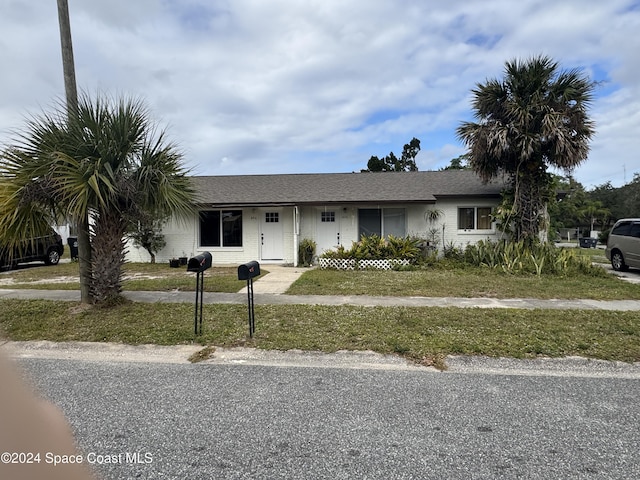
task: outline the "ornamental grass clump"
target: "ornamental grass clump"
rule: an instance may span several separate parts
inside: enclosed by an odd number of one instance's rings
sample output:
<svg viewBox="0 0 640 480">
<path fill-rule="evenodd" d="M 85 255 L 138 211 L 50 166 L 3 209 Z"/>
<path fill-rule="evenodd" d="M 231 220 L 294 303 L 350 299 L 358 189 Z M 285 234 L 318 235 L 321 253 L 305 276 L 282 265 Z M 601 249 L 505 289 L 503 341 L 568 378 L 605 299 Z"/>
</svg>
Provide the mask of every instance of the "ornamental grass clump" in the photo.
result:
<svg viewBox="0 0 640 480">
<path fill-rule="evenodd" d="M 598 276 L 604 273 L 602 269 L 592 265 L 590 259 L 577 254 L 574 250 L 555 247 L 553 244 L 543 243 L 518 242 L 482 240 L 473 245 L 468 245 L 464 252 L 464 260 L 466 264 L 494 269 L 498 269 L 508 274 L 534 274 L 540 277 L 542 274 L 567 275 L 574 273 L 578 273 Z"/>
</svg>

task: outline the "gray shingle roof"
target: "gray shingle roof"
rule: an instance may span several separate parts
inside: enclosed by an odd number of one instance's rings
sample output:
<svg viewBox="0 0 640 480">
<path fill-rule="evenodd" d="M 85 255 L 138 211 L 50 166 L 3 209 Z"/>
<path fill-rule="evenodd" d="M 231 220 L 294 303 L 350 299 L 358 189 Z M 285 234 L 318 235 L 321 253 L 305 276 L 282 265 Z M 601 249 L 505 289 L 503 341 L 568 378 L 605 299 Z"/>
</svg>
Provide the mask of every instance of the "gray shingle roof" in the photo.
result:
<svg viewBox="0 0 640 480">
<path fill-rule="evenodd" d="M 362 173 L 302 174 L 253 175 L 225 176 L 201 176 L 191 177 L 198 194 L 199 203 L 215 205 L 291 205 L 345 203 L 433 203 L 439 197 L 466 196 L 498 196 L 503 185 L 498 182 L 483 184 L 479 177 L 469 170 L 446 170 L 444 171 Z"/>
</svg>

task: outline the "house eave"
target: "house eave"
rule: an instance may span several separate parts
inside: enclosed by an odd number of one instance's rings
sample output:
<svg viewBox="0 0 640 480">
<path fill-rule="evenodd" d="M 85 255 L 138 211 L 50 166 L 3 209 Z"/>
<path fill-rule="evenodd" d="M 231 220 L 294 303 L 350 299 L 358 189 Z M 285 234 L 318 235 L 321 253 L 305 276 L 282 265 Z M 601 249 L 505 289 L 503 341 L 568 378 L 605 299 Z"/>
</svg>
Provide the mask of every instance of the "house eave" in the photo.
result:
<svg viewBox="0 0 640 480">
<path fill-rule="evenodd" d="M 493 193 L 467 193 L 463 194 L 436 194 L 436 201 L 442 199 L 450 199 L 471 198 L 490 198 L 492 199 L 501 198 L 501 194 Z"/>
<path fill-rule="evenodd" d="M 231 203 L 215 203 L 199 202 L 196 204 L 197 208 L 205 209 L 206 208 L 224 209 L 241 208 L 277 208 L 290 207 L 339 206 L 357 206 L 368 205 L 372 206 L 389 205 L 432 205 L 436 203 L 436 199 L 412 200 L 389 200 L 382 199 L 378 200 L 344 201 L 321 201 L 299 202 L 271 202 Z"/>
</svg>

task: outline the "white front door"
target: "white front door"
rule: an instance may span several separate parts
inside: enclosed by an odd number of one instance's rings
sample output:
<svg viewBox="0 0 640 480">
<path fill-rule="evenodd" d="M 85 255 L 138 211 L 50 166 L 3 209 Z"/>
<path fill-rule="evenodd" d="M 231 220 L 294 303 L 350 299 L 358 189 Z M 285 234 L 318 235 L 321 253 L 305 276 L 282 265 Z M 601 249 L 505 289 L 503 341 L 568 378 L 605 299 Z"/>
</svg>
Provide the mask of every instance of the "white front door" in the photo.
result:
<svg viewBox="0 0 640 480">
<path fill-rule="evenodd" d="M 317 212 L 317 240 L 317 254 L 320 255 L 325 251 L 334 249 L 341 244 L 340 233 L 339 211 L 333 210 L 323 210 Z"/>
<path fill-rule="evenodd" d="M 279 211 L 263 211 L 262 215 L 260 239 L 261 245 L 261 260 L 283 260 L 284 247 L 283 242 L 284 238 L 283 231 L 282 213 Z"/>
</svg>

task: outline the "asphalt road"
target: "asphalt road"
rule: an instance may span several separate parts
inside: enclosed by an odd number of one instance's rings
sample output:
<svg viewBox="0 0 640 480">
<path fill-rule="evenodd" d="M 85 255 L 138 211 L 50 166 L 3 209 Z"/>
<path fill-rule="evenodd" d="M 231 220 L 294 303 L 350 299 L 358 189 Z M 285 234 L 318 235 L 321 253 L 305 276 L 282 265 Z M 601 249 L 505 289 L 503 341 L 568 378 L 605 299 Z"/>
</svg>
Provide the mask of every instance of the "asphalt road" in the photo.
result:
<svg viewBox="0 0 640 480">
<path fill-rule="evenodd" d="M 453 360 L 451 372 L 389 365 L 356 366 L 340 362 L 324 365 L 318 356 L 310 363 L 228 360 L 197 364 L 83 359 L 75 358 L 19 358 L 19 362 L 46 396 L 63 409 L 73 426 L 86 461 L 118 461 L 92 465 L 104 479 L 488 479 L 503 478 L 552 479 L 640 479 L 640 377 L 638 368 L 586 361 L 579 369 L 566 369 L 556 361 L 547 372 L 539 363 L 466 359 Z"/>
</svg>

